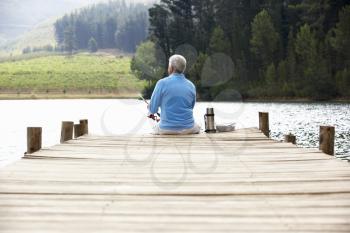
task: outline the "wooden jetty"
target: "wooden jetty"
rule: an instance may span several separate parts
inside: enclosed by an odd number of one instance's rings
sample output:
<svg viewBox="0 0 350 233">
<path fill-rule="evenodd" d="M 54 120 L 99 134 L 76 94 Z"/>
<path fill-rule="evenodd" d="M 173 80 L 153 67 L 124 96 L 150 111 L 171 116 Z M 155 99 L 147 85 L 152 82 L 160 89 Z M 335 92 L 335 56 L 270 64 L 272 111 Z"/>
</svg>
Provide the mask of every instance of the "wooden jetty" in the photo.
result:
<svg viewBox="0 0 350 233">
<path fill-rule="evenodd" d="M 88 135 L 34 153 L 0 171 L 0 233 L 7 233 L 73 233 L 82 232 L 86 233 L 145 232 L 335 232 L 350 232 L 350 166 L 348 162 L 338 160 L 315 149 L 301 149 L 291 143 L 277 142 L 265 137 L 268 132 L 265 128 L 263 133 L 257 129 L 241 129 L 232 133 L 183 136 L 163 136 L 139 135 L 100 137 Z"/>
</svg>

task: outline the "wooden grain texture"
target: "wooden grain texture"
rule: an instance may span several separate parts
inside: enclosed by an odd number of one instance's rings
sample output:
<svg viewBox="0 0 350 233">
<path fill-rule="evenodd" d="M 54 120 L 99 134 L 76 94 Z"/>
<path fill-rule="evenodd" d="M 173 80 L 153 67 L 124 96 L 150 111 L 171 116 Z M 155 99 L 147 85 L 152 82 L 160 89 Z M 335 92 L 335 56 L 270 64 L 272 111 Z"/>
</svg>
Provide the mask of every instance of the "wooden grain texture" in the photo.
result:
<svg viewBox="0 0 350 233">
<path fill-rule="evenodd" d="M 32 233 L 93 232 L 239 232 L 350 232 L 350 168 L 349 163 L 324 154 L 315 149 L 302 149 L 289 143 L 281 143 L 269 139 L 256 129 L 243 129 L 232 133 L 179 136 L 126 135 L 116 136 L 84 136 L 50 148 L 43 149 L 33 154 L 27 154 L 25 158 L 5 168 L 0 171 L 0 232 L 9 233 L 28 232 Z"/>
<path fill-rule="evenodd" d="M 289 135 L 285 135 L 284 138 L 284 142 L 288 143 L 297 144 L 296 137 L 296 136 L 292 134 L 287 134 Z"/>
<path fill-rule="evenodd" d="M 64 121 L 66 122 L 62 122 L 61 131 L 61 137 L 60 141 L 61 143 L 65 143 L 65 142 L 73 139 L 74 123 L 75 122 L 70 122 Z"/>
<path fill-rule="evenodd" d="M 335 135 L 335 127 L 329 126 L 320 126 L 320 132 L 319 145 L 319 149 L 325 153 L 326 154 L 330 155 L 334 155 L 334 151 Z"/>
<path fill-rule="evenodd" d="M 269 120 L 269 113 L 267 112 L 259 112 L 259 129 L 263 132 L 265 136 L 270 137 Z"/>
<path fill-rule="evenodd" d="M 39 151 L 42 147 L 42 128 L 40 127 L 28 127 L 27 130 L 27 153 L 33 153 Z"/>
<path fill-rule="evenodd" d="M 88 120 L 84 119 L 82 120 L 80 120 L 80 128 L 81 132 L 79 133 L 82 135 L 87 135 L 89 133 L 88 128 Z"/>
<path fill-rule="evenodd" d="M 76 139 L 83 135 L 82 133 L 81 126 L 80 124 L 74 124 L 74 139 Z"/>
</svg>

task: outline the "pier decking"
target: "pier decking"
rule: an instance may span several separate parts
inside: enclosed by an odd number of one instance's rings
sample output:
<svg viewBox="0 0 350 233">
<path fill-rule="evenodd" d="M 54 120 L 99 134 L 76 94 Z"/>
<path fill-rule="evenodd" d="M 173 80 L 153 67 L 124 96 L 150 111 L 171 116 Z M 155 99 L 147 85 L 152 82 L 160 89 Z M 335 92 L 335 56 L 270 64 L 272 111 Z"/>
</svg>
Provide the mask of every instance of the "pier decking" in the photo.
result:
<svg viewBox="0 0 350 233">
<path fill-rule="evenodd" d="M 218 134 L 205 134 L 189 136 L 165 136 L 137 135 L 108 137 L 86 136 L 32 154 L 0 171 L 0 233 L 13 233 L 24 232 L 29 233 L 124 232 L 303 232 L 350 232 L 350 167 L 349 163 L 324 154 L 314 149 L 302 149 L 290 144 L 277 142 L 269 139 L 256 129 L 243 129 L 232 133 Z"/>
</svg>

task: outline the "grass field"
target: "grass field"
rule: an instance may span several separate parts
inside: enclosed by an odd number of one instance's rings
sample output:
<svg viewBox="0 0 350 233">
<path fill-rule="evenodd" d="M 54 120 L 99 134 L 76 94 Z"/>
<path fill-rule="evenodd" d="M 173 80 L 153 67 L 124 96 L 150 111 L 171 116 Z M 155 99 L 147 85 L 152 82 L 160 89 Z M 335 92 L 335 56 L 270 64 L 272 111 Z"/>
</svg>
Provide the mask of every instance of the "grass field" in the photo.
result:
<svg viewBox="0 0 350 233">
<path fill-rule="evenodd" d="M 57 55 L 30 58 L 22 60 L 8 61 L 0 63 L 0 98 L 43 98 L 50 97 L 59 98 L 63 96 L 72 97 L 97 97 L 101 96 L 110 97 L 130 97 L 140 92 L 145 84 L 134 77 L 130 70 L 130 57 L 117 58 L 111 55 L 91 55 L 86 53 L 71 56 Z"/>
</svg>

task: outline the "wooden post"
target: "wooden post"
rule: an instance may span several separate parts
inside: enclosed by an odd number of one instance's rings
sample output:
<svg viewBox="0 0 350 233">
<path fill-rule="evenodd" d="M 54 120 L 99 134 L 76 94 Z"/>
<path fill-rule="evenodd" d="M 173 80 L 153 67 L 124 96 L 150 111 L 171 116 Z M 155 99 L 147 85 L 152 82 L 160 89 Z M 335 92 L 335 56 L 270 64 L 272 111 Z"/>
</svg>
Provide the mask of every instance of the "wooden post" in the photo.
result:
<svg viewBox="0 0 350 233">
<path fill-rule="evenodd" d="M 64 143 L 65 142 L 73 139 L 73 134 L 74 122 L 62 122 L 61 135 L 61 143 Z"/>
<path fill-rule="evenodd" d="M 287 134 L 289 135 L 285 135 L 284 138 L 284 142 L 289 143 L 291 143 L 295 145 L 296 143 L 296 136 L 292 134 Z"/>
<path fill-rule="evenodd" d="M 80 120 L 80 126 L 81 133 L 80 137 L 81 136 L 88 134 L 88 120 L 84 119 L 86 120 Z"/>
<path fill-rule="evenodd" d="M 327 126 L 321 126 L 320 129 L 319 148 L 320 150 L 326 154 L 330 155 L 334 155 L 334 151 L 335 133 L 335 127 Z"/>
<path fill-rule="evenodd" d="M 28 127 L 27 130 L 27 154 L 31 154 L 38 151 L 42 148 L 42 128 L 40 127 Z"/>
<path fill-rule="evenodd" d="M 270 137 L 269 122 L 269 113 L 265 112 L 259 112 L 259 130 L 261 130 L 264 134 L 265 135 L 268 137 Z"/>
<path fill-rule="evenodd" d="M 82 136 L 81 129 L 81 125 L 79 124 L 75 124 L 74 127 L 74 137 L 75 139 L 81 136 Z"/>
</svg>

